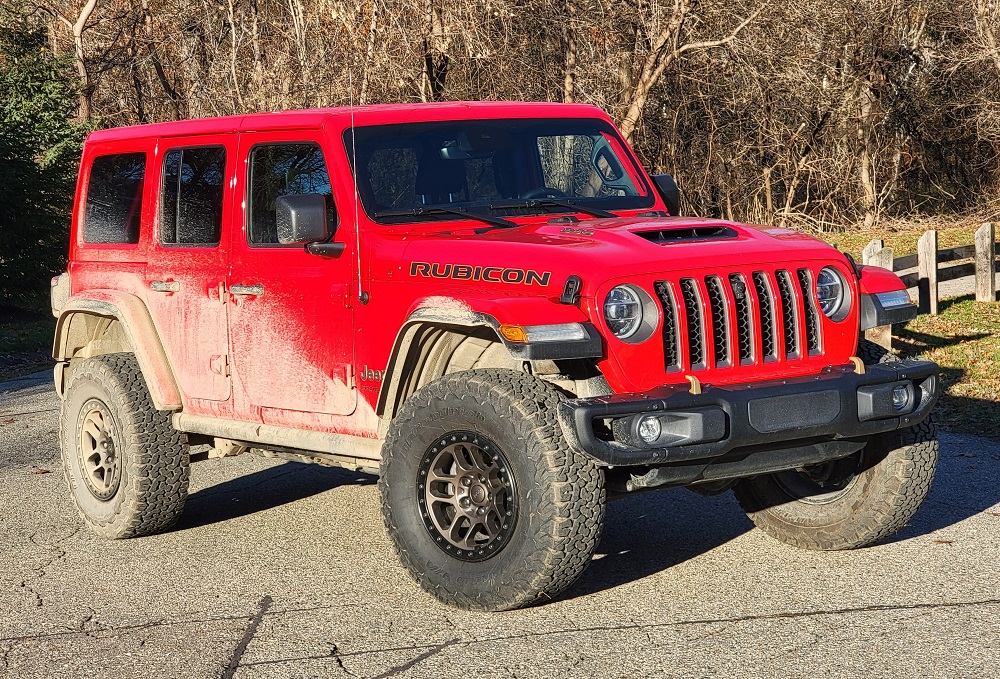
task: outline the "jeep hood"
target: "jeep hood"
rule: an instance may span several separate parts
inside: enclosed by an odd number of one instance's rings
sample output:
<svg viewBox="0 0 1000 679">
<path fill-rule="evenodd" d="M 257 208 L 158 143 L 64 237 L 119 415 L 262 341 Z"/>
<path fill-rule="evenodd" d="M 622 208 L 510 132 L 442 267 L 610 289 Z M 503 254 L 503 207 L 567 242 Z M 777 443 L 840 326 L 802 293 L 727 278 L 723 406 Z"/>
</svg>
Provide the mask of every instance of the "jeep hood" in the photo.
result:
<svg viewBox="0 0 1000 679">
<path fill-rule="evenodd" d="M 587 288 L 602 281 L 635 275 L 687 271 L 724 266 L 728 263 L 743 266 L 767 263 L 844 260 L 844 256 L 822 241 L 792 230 L 774 227 L 753 227 L 729 221 L 666 217 L 569 220 L 552 219 L 540 224 L 530 224 L 508 229 L 494 229 L 477 234 L 473 228 L 432 233 L 408 234 L 398 266 L 404 277 L 414 264 L 439 265 L 438 273 L 447 265 L 458 266 L 515 268 L 551 273 L 551 283 L 560 287 L 569 275 L 580 275 Z"/>
</svg>

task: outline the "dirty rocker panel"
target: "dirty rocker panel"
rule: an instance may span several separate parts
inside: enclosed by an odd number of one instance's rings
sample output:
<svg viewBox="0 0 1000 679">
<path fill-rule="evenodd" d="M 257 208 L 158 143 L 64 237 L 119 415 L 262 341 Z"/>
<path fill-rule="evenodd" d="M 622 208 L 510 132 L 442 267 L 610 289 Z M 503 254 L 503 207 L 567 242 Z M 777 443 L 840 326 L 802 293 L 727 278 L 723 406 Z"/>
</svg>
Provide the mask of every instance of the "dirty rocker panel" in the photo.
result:
<svg viewBox="0 0 1000 679">
<path fill-rule="evenodd" d="M 660 465 L 696 460 L 706 463 L 737 450 L 777 452 L 807 445 L 810 450 L 802 451 L 810 465 L 854 453 L 860 446 L 825 445 L 908 427 L 926 418 L 939 396 L 938 366 L 931 361 L 907 360 L 895 363 L 866 366 L 866 373 L 858 375 L 849 366 L 828 368 L 821 375 L 749 384 L 706 387 L 702 394 L 689 394 L 686 385 L 667 386 L 644 394 L 627 394 L 562 401 L 559 411 L 560 424 L 569 441 L 597 461 L 609 466 Z M 652 445 L 643 444 L 635 434 L 639 416 L 659 415 L 663 433 Z M 597 437 L 595 421 L 620 420 L 629 424 L 629 434 L 621 434 L 625 427 L 617 427 L 613 441 Z M 907 403 L 897 412 L 891 403 L 896 386 L 907 394 Z M 768 455 L 757 455 L 758 466 L 769 467 Z M 748 464 L 745 473 L 759 473 Z"/>
</svg>

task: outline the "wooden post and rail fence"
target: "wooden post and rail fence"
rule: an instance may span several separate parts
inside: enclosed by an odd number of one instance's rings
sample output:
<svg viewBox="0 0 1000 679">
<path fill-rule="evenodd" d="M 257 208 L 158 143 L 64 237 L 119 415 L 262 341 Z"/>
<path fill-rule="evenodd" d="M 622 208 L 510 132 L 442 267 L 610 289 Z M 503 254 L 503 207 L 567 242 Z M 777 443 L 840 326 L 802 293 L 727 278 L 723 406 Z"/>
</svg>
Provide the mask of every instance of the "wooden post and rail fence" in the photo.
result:
<svg viewBox="0 0 1000 679">
<path fill-rule="evenodd" d="M 915 273 L 904 274 L 900 277 L 908 290 L 916 289 L 919 313 L 938 315 L 939 283 L 975 275 L 975 299 L 982 302 L 997 302 L 996 272 L 1000 269 L 996 256 L 1000 253 L 1000 243 L 996 243 L 996 231 L 994 223 L 985 223 L 976 231 L 973 244 L 947 249 L 938 249 L 937 231 L 931 230 L 924 233 L 918 241 L 917 254 L 894 258 L 892 248 L 885 248 L 883 240 L 873 240 L 862 250 L 862 263 L 885 268 L 895 272 L 917 269 Z M 865 336 L 889 349 L 891 335 L 888 326 L 867 331 Z M 954 264 L 948 264 L 970 259 L 974 261 Z"/>
</svg>

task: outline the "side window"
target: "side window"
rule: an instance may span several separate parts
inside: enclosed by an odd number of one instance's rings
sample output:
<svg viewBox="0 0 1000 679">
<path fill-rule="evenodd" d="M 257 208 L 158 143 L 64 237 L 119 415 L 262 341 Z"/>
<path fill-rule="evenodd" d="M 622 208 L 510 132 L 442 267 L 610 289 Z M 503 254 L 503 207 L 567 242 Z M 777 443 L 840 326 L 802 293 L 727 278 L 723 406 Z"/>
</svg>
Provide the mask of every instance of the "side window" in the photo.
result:
<svg viewBox="0 0 1000 679">
<path fill-rule="evenodd" d="M 91 167 L 87 193 L 83 230 L 84 242 L 96 244 L 134 244 L 138 242 L 141 216 L 146 157 L 145 153 L 128 153 L 102 156 L 95 158 Z"/>
<path fill-rule="evenodd" d="M 328 233 L 334 233 L 337 219 L 333 200 L 331 184 L 321 149 L 318 145 L 307 143 L 260 145 L 251 150 L 249 162 L 249 212 L 248 239 L 251 244 L 278 244 L 277 227 L 277 198 L 284 195 L 317 194 L 326 196 Z"/>
<path fill-rule="evenodd" d="M 220 240 L 225 179 L 226 152 L 224 147 L 200 147 L 170 150 L 164 157 L 161 203 L 160 239 L 162 244 L 207 246 L 218 245 Z"/>
</svg>

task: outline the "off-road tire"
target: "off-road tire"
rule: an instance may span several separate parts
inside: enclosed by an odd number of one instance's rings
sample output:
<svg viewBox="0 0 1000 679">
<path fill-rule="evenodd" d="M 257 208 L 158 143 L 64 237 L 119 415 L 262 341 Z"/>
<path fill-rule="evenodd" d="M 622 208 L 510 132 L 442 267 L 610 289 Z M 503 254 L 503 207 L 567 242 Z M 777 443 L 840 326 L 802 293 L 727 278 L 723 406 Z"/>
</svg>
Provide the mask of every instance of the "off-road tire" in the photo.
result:
<svg viewBox="0 0 1000 679">
<path fill-rule="evenodd" d="M 380 482 L 384 522 L 402 564 L 421 587 L 444 603 L 464 609 L 494 611 L 514 609 L 550 600 L 575 582 L 588 565 L 599 540 L 604 518 L 605 498 L 603 471 L 592 461 L 566 443 L 556 416 L 559 394 L 554 387 L 534 377 L 513 371 L 490 369 L 450 374 L 420 389 L 408 399 L 394 419 L 384 443 Z M 499 552 L 483 561 L 461 561 L 439 547 L 421 516 L 419 500 L 423 495 L 418 484 L 420 460 L 445 437 L 459 431 L 475 432 L 495 443 L 506 459 L 515 482 L 516 516 L 512 534 Z"/>
<path fill-rule="evenodd" d="M 60 416 L 60 436 L 64 473 L 74 501 L 84 522 L 100 536 L 112 539 L 129 538 L 160 532 L 172 526 L 180 517 L 187 497 L 189 478 L 189 452 L 186 435 L 172 428 L 169 413 L 156 411 L 134 355 L 120 352 L 82 360 L 70 370 Z M 81 429 L 85 417 L 96 408 L 110 417 L 109 435 L 117 461 L 120 480 L 112 494 L 107 498 L 96 497 L 85 475 Z"/>
<path fill-rule="evenodd" d="M 756 526 L 775 538 L 790 545 L 813 550 L 838 550 L 864 547 L 878 542 L 894 534 L 911 520 L 930 490 L 938 458 L 937 431 L 932 419 L 928 418 L 912 427 L 874 436 L 860 454 L 859 471 L 843 492 L 826 502 L 814 503 L 792 494 L 778 473 L 742 480 L 734 489 L 737 500 Z M 865 364 L 887 363 L 900 360 L 879 345 L 862 340 L 857 354 Z"/>
</svg>

